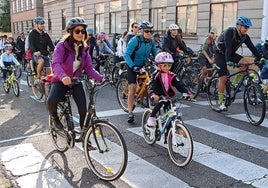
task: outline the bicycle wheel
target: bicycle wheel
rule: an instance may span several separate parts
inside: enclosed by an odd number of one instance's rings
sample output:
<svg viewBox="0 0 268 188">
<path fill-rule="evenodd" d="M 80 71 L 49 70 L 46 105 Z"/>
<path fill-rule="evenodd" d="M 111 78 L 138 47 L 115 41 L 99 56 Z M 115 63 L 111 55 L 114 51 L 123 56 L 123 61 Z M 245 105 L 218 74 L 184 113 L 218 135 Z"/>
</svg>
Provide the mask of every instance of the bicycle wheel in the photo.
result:
<svg viewBox="0 0 268 188">
<path fill-rule="evenodd" d="M 142 129 L 144 137 L 145 140 L 147 144 L 152 145 L 156 142 L 155 133 L 154 131 L 154 133 L 150 131 L 147 127 L 147 121 L 150 116 L 152 112 L 152 110 L 150 109 L 146 109 L 148 110 L 145 110 L 142 116 Z"/>
<path fill-rule="evenodd" d="M 117 99 L 119 103 L 120 108 L 126 112 L 128 112 L 128 105 L 127 101 L 128 97 L 128 81 L 125 79 L 123 78 L 119 80 L 116 88 Z"/>
<path fill-rule="evenodd" d="M 28 71 L 26 77 L 27 85 L 30 87 L 32 87 L 34 80 L 34 74 L 33 76 L 32 72 Z"/>
<path fill-rule="evenodd" d="M 119 73 L 120 67 L 116 66 L 114 66 L 112 72 L 112 79 L 113 85 L 117 86 L 116 85 L 120 77 Z"/>
<path fill-rule="evenodd" d="M 16 80 L 13 80 L 12 86 L 14 95 L 17 97 L 19 97 L 20 93 L 20 89 L 19 84 Z"/>
<path fill-rule="evenodd" d="M 195 99 L 197 97 L 200 89 L 200 85 L 199 78 L 198 74 L 193 70 L 185 70 L 185 71 L 182 76 L 182 80 L 184 84 L 185 84 L 189 91 L 191 91 L 193 94 Z"/>
<path fill-rule="evenodd" d="M 220 112 L 220 109 L 218 107 L 218 77 L 214 77 L 212 78 L 208 81 L 207 92 L 207 96 L 209 104 L 212 110 L 219 112 Z"/>
<path fill-rule="evenodd" d="M 174 122 L 176 126 L 176 129 L 173 134 L 173 130 L 172 127 L 169 131 L 167 141 L 168 145 L 168 149 L 169 155 L 172 160 L 177 166 L 182 167 L 186 166 L 191 161 L 193 153 L 193 141 L 191 135 L 189 131 L 183 124 L 180 120 L 176 119 Z"/>
<path fill-rule="evenodd" d="M 16 79 L 19 79 L 20 78 L 22 74 L 22 70 L 21 66 L 19 66 L 15 68 L 15 72 L 14 72 Z"/>
<path fill-rule="evenodd" d="M 250 85 L 245 88 L 244 97 L 244 107 L 246 114 L 247 117 L 249 121 L 252 125 L 256 126 L 260 125 L 263 121 L 265 117 L 266 107 L 264 95 L 259 85 L 253 82 Z"/>
<path fill-rule="evenodd" d="M 101 120 L 94 121 L 94 132 L 92 127 L 88 129 L 84 141 L 84 149 L 86 160 L 94 174 L 103 180 L 110 181 L 114 180 L 121 177 L 125 170 L 126 169 L 128 157 L 127 148 L 124 140 L 118 129 L 112 124 L 109 122 Z"/>
<path fill-rule="evenodd" d="M 5 93 L 9 93 L 10 87 L 10 85 L 6 82 L 3 83 L 3 88 L 5 92 Z"/>
<path fill-rule="evenodd" d="M 49 133 L 52 140 L 52 142 L 54 146 L 58 151 L 63 152 L 67 151 L 69 148 L 67 135 L 63 132 L 65 131 L 57 131 L 53 128 L 52 119 L 52 118 L 49 114 Z M 60 120 L 64 127 L 65 129 L 67 126 L 68 122 L 70 119 L 69 115 L 65 114 L 64 111 L 64 107 L 63 105 L 59 103 L 57 106 L 57 113 L 60 119 Z"/>
<path fill-rule="evenodd" d="M 33 94 L 36 99 L 37 100 L 38 100 L 42 99 L 43 95 L 42 88 L 41 84 L 39 80 L 34 80 L 33 85 L 31 86 Z"/>
</svg>

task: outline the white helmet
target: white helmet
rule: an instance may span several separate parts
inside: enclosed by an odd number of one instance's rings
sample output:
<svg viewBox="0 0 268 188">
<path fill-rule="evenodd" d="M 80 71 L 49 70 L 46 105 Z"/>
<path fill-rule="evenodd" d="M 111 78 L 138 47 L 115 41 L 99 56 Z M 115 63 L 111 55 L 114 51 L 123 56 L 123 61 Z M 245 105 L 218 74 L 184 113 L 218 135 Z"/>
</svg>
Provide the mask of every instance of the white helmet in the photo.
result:
<svg viewBox="0 0 268 188">
<path fill-rule="evenodd" d="M 180 27 L 176 24 L 170 24 L 169 26 L 169 30 L 178 30 L 179 28 Z"/>
<path fill-rule="evenodd" d="M 154 62 L 156 65 L 162 63 L 171 63 L 171 65 L 174 61 L 173 58 L 171 54 L 167 52 L 161 52 L 157 54 L 155 58 L 155 62 Z"/>
</svg>

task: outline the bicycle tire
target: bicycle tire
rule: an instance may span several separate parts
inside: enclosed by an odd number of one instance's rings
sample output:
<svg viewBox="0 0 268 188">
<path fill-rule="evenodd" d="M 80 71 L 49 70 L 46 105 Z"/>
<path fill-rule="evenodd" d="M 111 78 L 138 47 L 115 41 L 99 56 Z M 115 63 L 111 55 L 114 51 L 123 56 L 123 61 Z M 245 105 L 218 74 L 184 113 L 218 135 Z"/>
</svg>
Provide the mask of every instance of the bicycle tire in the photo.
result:
<svg viewBox="0 0 268 188">
<path fill-rule="evenodd" d="M 128 112 L 128 102 L 127 104 L 128 96 L 128 81 L 125 79 L 123 78 L 119 80 L 118 83 L 116 87 L 116 95 L 119 105 L 123 111 Z"/>
<path fill-rule="evenodd" d="M 146 109 L 143 114 L 142 117 L 142 130 L 144 138 L 144 140 L 145 140 L 147 144 L 151 145 L 155 144 L 156 140 L 155 136 L 154 136 L 150 138 L 151 135 L 149 130 L 146 127 L 148 118 L 149 118 L 152 112 L 152 110 L 150 109 Z"/>
<path fill-rule="evenodd" d="M 42 87 L 39 82 L 38 80 L 34 80 L 33 85 L 30 87 L 32 88 L 32 92 L 36 100 L 39 100 L 43 98 L 42 88 L 40 87 Z"/>
<path fill-rule="evenodd" d="M 30 87 L 32 87 L 34 80 L 34 75 L 29 71 L 28 70 L 26 77 L 27 85 Z"/>
<path fill-rule="evenodd" d="M 244 93 L 244 107 L 247 118 L 251 124 L 255 126 L 259 126 L 263 121 L 265 117 L 266 109 L 266 105 L 264 95 L 260 86 L 256 83 L 252 82 L 250 85 L 246 86 Z"/>
<path fill-rule="evenodd" d="M 101 120 L 96 120 L 92 126 L 94 126 L 94 132 L 91 126 L 86 133 L 85 138 L 83 143 L 84 147 L 84 151 L 86 160 L 93 173 L 101 179 L 108 181 L 112 181 L 117 179 L 121 177 L 125 170 L 127 165 L 128 157 L 127 148 L 124 140 L 118 129 L 111 123 L 107 121 Z M 100 150 L 99 150 L 97 145 L 99 145 Z"/>
<path fill-rule="evenodd" d="M 189 164 L 192 159 L 193 153 L 193 142 L 192 137 L 189 131 L 185 125 L 180 121 L 180 120 L 176 119 L 174 121 L 176 128 L 175 132 L 173 134 L 173 129 L 171 128 L 168 133 L 167 144 L 168 142 L 168 152 L 171 159 L 176 165 L 180 167 L 184 167 Z M 176 138 L 173 138 L 175 134 Z"/>
<path fill-rule="evenodd" d="M 14 72 L 16 79 L 19 79 L 20 78 L 22 74 L 22 70 L 21 66 L 19 66 L 15 68 L 15 72 Z"/>
<path fill-rule="evenodd" d="M 52 122 L 52 118 L 49 114 L 49 133 L 52 140 L 52 142 L 54 146 L 58 151 L 62 152 L 66 152 L 69 148 L 68 143 L 68 139 L 66 134 L 62 131 L 56 131 L 53 127 Z M 68 115 L 64 113 L 64 106 L 60 103 L 58 103 L 57 108 L 57 113 L 59 118 L 61 122 L 66 129 L 68 122 L 70 119 L 69 115 Z"/>
<path fill-rule="evenodd" d="M 190 91 L 191 91 L 194 96 L 195 99 L 198 96 L 200 88 L 200 83 L 198 73 L 193 70 L 187 69 L 183 74 L 181 79 L 182 81 L 188 89 Z"/>
<path fill-rule="evenodd" d="M 218 77 L 214 77 L 212 78 L 208 81 L 207 92 L 207 96 L 209 105 L 213 111 L 219 112 L 221 111 L 218 107 Z"/>
<path fill-rule="evenodd" d="M 12 86 L 13 92 L 16 97 L 19 97 L 20 93 L 20 88 L 19 84 L 17 80 L 13 80 Z"/>
<path fill-rule="evenodd" d="M 116 86 L 120 77 L 119 72 L 120 68 L 116 66 L 114 66 L 112 72 L 112 82 L 114 86 Z"/>
<path fill-rule="evenodd" d="M 5 93 L 9 93 L 10 89 L 10 85 L 6 82 L 3 83 L 3 88 L 5 92 Z"/>
</svg>

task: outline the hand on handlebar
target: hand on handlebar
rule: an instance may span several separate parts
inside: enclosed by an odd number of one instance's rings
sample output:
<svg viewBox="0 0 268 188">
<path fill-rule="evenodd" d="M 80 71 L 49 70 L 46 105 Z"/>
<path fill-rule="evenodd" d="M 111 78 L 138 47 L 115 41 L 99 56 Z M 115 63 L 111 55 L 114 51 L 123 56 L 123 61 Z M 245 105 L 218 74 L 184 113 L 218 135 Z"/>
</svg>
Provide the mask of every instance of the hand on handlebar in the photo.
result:
<svg viewBox="0 0 268 188">
<path fill-rule="evenodd" d="M 67 77 L 62 78 L 62 81 L 64 85 L 71 85 L 72 83 L 72 81 L 70 77 L 66 76 Z"/>
<path fill-rule="evenodd" d="M 140 71 L 142 67 L 141 67 L 134 65 L 132 68 L 133 71 L 136 72 L 140 72 Z"/>
</svg>

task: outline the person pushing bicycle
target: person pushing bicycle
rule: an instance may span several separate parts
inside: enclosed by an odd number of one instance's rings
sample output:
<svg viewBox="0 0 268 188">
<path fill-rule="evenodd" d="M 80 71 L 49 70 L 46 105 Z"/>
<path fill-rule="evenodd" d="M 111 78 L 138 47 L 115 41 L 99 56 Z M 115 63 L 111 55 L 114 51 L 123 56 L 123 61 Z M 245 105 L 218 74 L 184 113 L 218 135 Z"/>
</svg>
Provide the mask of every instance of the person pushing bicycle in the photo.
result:
<svg viewBox="0 0 268 188">
<path fill-rule="evenodd" d="M 228 72 L 227 65 L 233 66 L 236 64 L 246 64 L 248 59 L 236 53 L 237 49 L 245 43 L 249 49 L 257 59 L 260 59 L 261 57 L 257 50 L 254 46 L 247 32 L 252 25 L 251 19 L 245 16 L 240 16 L 236 21 L 236 27 L 230 27 L 226 30 L 217 38 L 216 43 L 215 61 L 216 65 L 220 68 L 218 74 L 219 74 L 218 91 L 218 106 L 220 110 L 227 110 L 227 109 L 224 103 L 224 95 L 225 85 L 227 80 L 227 76 Z M 233 87 L 239 82 L 243 75 L 241 74 L 237 74 L 232 83 Z M 240 67 L 243 68 L 245 67 Z"/>
<path fill-rule="evenodd" d="M 57 115 L 57 105 L 64 97 L 69 87 L 72 87 L 72 95 L 77 106 L 80 119 L 79 120 L 81 129 L 82 129 L 85 117 L 87 112 L 86 103 L 86 97 L 84 92 L 82 83 L 77 84 L 73 86 L 71 79 L 74 77 L 81 77 L 84 70 L 88 76 L 100 82 L 105 80 L 103 76 L 96 71 L 93 67 L 91 58 L 88 52 L 88 49 L 85 45 L 84 41 L 86 38 L 86 29 L 87 25 L 81 17 L 75 17 L 68 20 L 66 29 L 68 33 L 56 46 L 52 59 L 52 66 L 53 74 L 51 90 L 50 91 L 47 102 L 48 110 L 52 118 L 52 121 L 56 129 L 61 130 L 63 129 L 63 126 L 59 119 Z"/>
<path fill-rule="evenodd" d="M 174 73 L 170 71 L 171 67 L 174 62 L 174 61 L 171 54 L 167 52 L 160 52 L 155 58 L 155 64 L 157 65 L 158 69 L 152 76 L 152 80 L 150 81 L 148 90 L 149 96 L 150 96 L 154 103 L 156 103 L 148 120 L 147 123 L 148 128 L 153 128 L 155 129 L 157 124 L 156 121 L 156 115 L 158 111 L 159 111 L 163 104 L 164 103 L 157 103 L 158 100 L 159 102 L 160 96 L 174 97 L 176 94 L 173 88 L 174 87 L 180 92 L 184 94 L 191 99 L 195 98 L 194 97 L 190 91 L 188 91 L 186 87 L 178 78 Z"/>
</svg>

